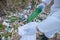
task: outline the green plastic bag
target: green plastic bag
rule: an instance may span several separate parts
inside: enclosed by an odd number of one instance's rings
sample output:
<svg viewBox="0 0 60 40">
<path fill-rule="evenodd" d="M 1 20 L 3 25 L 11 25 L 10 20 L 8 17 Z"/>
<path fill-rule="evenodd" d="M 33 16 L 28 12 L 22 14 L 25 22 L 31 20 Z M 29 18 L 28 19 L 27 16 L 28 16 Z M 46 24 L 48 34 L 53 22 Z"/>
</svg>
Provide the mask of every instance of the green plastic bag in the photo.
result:
<svg viewBox="0 0 60 40">
<path fill-rule="evenodd" d="M 36 9 L 32 14 L 29 18 L 28 16 L 27 22 L 30 22 L 35 18 L 42 12 L 44 7 L 42 6 L 40 6 L 37 8 Z"/>
</svg>

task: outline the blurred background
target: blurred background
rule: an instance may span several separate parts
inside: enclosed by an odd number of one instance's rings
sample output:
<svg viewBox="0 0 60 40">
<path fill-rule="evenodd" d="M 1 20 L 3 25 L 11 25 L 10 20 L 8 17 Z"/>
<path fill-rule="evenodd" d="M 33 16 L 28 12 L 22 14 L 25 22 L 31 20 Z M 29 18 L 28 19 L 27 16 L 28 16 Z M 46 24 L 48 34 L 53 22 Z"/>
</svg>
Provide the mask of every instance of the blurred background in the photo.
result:
<svg viewBox="0 0 60 40">
<path fill-rule="evenodd" d="M 43 3 L 45 2 L 42 2 L 46 0 L 0 0 L 0 40 L 18 40 L 22 37 L 20 35 L 19 37 L 18 31 L 18 27 L 22 26 L 28 23 L 27 20 L 30 15 L 31 17 L 31 15 L 36 9 L 37 5 L 41 4 L 39 3 Z M 52 1 L 48 6 L 47 4 L 43 12 L 40 14 L 35 18 L 33 18 L 35 19 L 31 21 L 35 22 L 33 21 L 37 22 L 40 22 L 47 18 L 48 14 L 49 16 L 51 5 L 52 7 L 53 3 Z M 40 40 L 42 36 L 41 37 L 42 33 L 38 32 L 37 35 L 37 40 Z M 56 39 L 60 40 L 59 39 L 60 35 L 58 34 Z M 17 39 L 15 38 L 18 37 Z M 48 39 L 51 40 L 53 39 Z M 45 3 L 45 4 L 46 4 L 47 3 Z"/>
</svg>

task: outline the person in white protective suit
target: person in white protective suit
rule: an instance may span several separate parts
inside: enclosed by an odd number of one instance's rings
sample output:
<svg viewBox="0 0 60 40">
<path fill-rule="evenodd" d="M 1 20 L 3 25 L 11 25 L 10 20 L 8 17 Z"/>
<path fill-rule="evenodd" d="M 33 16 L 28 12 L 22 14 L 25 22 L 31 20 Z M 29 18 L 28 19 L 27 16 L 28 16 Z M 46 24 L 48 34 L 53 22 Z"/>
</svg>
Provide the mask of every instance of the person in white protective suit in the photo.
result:
<svg viewBox="0 0 60 40">
<path fill-rule="evenodd" d="M 36 34 L 37 30 L 36 32 L 36 26 L 39 30 L 39 31 L 43 32 L 47 38 L 54 38 L 52 37 L 56 34 L 54 33 L 60 33 L 60 0 L 54 0 L 54 3 L 52 7 L 51 8 L 50 15 L 44 20 L 40 23 L 35 22 L 31 22 L 23 26 L 18 28 L 18 33 L 22 36 L 21 40 L 36 40 Z M 44 1 L 48 2 L 46 0 Z M 49 0 L 49 1 L 50 1 L 51 0 Z"/>
</svg>

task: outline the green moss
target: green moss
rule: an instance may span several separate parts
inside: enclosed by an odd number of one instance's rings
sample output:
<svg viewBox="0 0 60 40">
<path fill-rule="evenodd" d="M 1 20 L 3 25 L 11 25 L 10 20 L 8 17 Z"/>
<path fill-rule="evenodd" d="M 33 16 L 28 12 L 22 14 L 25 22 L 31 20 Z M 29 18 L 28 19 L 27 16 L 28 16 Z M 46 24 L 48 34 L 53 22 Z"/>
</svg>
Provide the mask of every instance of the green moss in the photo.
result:
<svg viewBox="0 0 60 40">
<path fill-rule="evenodd" d="M 0 30 L 3 30 L 4 28 L 2 24 L 0 22 Z"/>
<path fill-rule="evenodd" d="M 18 25 L 15 25 L 15 29 L 18 29 Z"/>
<path fill-rule="evenodd" d="M 8 19 L 11 23 L 12 23 L 19 19 L 18 17 L 14 16 L 13 16 Z"/>
</svg>

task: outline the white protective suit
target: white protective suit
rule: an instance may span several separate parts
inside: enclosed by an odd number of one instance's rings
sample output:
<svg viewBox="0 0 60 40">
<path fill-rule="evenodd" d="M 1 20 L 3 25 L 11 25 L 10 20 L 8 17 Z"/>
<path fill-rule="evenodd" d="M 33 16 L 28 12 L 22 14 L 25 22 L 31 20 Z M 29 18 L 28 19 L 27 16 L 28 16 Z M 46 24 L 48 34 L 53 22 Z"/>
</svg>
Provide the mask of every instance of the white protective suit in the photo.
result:
<svg viewBox="0 0 60 40">
<path fill-rule="evenodd" d="M 37 23 L 37 22 L 31 22 L 23 26 L 21 28 L 19 27 L 18 32 L 19 34 L 22 35 L 22 37 L 21 40 L 36 40 L 36 27 L 38 27 L 38 29 L 45 34 L 46 37 L 51 38 L 54 36 L 55 33 L 57 32 L 57 33 L 60 33 L 60 0 L 54 0 L 54 3 L 53 6 L 51 7 L 51 12 L 50 15 L 45 20 L 40 23 Z M 45 1 L 47 2 L 46 0 Z M 24 28 L 27 28 L 27 29 Z M 28 30 L 27 29 L 28 29 Z M 26 32 L 27 31 L 27 32 Z M 28 35 L 28 36 L 27 36 Z"/>
<path fill-rule="evenodd" d="M 35 22 L 31 22 L 23 26 L 18 28 L 18 33 L 23 37 L 19 40 L 36 40 L 36 29 L 37 23 Z"/>
<path fill-rule="evenodd" d="M 52 38 L 53 37 L 55 33 L 60 33 L 60 0 L 54 0 L 54 3 L 52 7 L 51 8 L 51 12 L 49 16 L 48 15 L 47 19 L 38 24 L 38 26 L 39 30 L 45 34 L 47 36 L 45 37 Z"/>
</svg>

